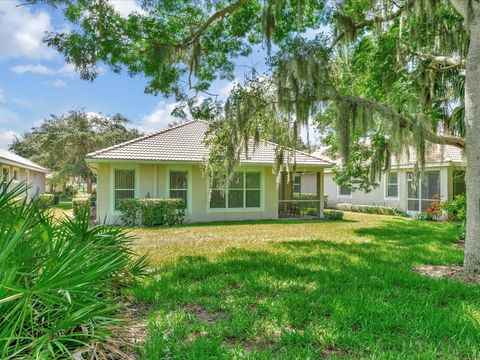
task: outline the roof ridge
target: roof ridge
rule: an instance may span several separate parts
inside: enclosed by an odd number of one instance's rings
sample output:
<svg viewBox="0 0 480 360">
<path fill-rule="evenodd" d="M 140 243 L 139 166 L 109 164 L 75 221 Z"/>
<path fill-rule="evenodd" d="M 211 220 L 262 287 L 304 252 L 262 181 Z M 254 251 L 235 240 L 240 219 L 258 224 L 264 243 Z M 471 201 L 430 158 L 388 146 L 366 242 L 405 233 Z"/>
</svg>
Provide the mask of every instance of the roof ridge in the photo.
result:
<svg viewBox="0 0 480 360">
<path fill-rule="evenodd" d="M 301 150 L 294 149 L 289 147 L 287 147 L 285 148 L 291 151 L 297 152 L 304 155 L 315 159 L 324 161 L 331 164 L 335 164 L 334 163 L 328 160 L 315 156 Z M 279 144 L 272 141 L 260 139 L 261 141 L 269 143 L 272 145 L 279 146 Z"/>
<path fill-rule="evenodd" d="M 168 128 L 157 131 L 156 132 L 139 137 L 118 144 L 102 149 L 86 154 L 87 159 L 89 157 L 95 156 L 114 149 L 117 149 L 124 146 L 153 137 L 166 132 L 188 125 L 192 123 L 200 121 L 201 120 L 197 120 L 193 119 L 184 123 L 179 124 Z"/>
</svg>

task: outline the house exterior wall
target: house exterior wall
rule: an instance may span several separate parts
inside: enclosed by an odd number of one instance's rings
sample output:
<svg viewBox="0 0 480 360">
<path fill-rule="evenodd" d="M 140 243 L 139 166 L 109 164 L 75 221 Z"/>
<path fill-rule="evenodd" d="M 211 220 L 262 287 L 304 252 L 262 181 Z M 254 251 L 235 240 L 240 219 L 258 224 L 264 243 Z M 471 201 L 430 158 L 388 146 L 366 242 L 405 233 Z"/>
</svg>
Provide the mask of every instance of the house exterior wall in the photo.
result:
<svg viewBox="0 0 480 360">
<path fill-rule="evenodd" d="M 301 175 L 301 183 L 300 187 L 302 193 L 316 193 L 317 191 L 317 178 L 315 173 L 304 173 L 302 174 Z"/>
<path fill-rule="evenodd" d="M 31 198 L 37 194 L 39 195 L 45 193 L 45 178 L 46 174 L 42 172 L 29 169 L 27 169 L 19 164 L 13 164 L 0 161 L 0 177 L 4 168 L 8 169 L 10 176 L 13 176 L 14 169 L 18 170 L 18 180 L 11 183 L 14 185 L 18 184 L 26 180 L 28 172 L 28 180 L 27 184 L 30 186 L 26 194 L 28 196 Z"/>
<path fill-rule="evenodd" d="M 278 190 L 275 177 L 270 166 L 253 166 L 239 167 L 239 171 L 244 170 L 261 172 L 261 207 L 257 209 L 209 209 L 209 179 L 202 174 L 201 167 L 197 164 L 163 164 L 115 162 L 90 163 L 91 168 L 97 175 L 97 220 L 101 223 L 120 224 L 119 213 L 114 211 L 113 201 L 114 197 L 114 180 L 113 175 L 115 169 L 135 169 L 135 197 L 142 198 L 148 195 L 152 198 L 169 198 L 169 175 L 172 170 L 188 171 L 188 190 L 186 222 L 222 221 L 227 220 L 247 220 L 278 219 Z"/>
<path fill-rule="evenodd" d="M 386 175 L 382 174 L 379 183 L 379 187 L 368 193 L 363 192 L 359 190 L 353 191 L 350 196 L 342 196 L 339 192 L 339 186 L 334 182 L 332 172 L 326 172 L 324 177 L 325 181 L 325 185 L 324 194 L 328 196 L 327 207 L 334 207 L 340 203 L 348 203 L 362 205 L 383 205 L 397 208 L 403 211 L 407 211 L 407 172 L 413 171 L 412 167 L 407 169 L 391 169 L 398 172 L 398 198 L 390 198 L 386 197 Z M 452 180 L 453 166 L 429 166 L 426 171 L 440 171 L 440 194 L 443 201 L 452 199 Z"/>
</svg>

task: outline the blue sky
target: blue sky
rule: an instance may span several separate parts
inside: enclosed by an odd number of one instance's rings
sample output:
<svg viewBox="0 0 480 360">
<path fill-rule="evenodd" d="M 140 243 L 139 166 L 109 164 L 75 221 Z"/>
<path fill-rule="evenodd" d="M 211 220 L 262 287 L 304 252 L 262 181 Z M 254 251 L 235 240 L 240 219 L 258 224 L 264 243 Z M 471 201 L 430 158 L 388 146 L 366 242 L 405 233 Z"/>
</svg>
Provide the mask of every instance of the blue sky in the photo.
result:
<svg viewBox="0 0 480 360">
<path fill-rule="evenodd" d="M 20 136 L 23 132 L 28 130 L 53 114 L 59 115 L 73 108 L 84 108 L 88 111 L 98 113 L 111 114 L 119 112 L 128 118 L 134 126 L 148 132 L 163 128 L 174 119 L 170 114 L 175 106 L 174 100 L 143 93 L 147 81 L 140 76 L 132 78 L 125 74 L 115 74 L 107 68 L 102 68 L 102 75 L 92 82 L 80 80 L 73 67 L 65 63 L 62 56 L 42 43 L 42 38 L 45 31 L 68 29 L 69 26 L 60 15 L 49 9 L 36 6 L 18 6 L 18 0 L 0 0 L 0 38 L 2 42 L 0 49 L 0 148 L 6 149 L 14 136 Z M 134 10 L 141 10 L 135 0 L 110 0 L 121 14 L 127 14 Z M 248 59 L 239 59 L 238 64 L 261 66 L 266 52 L 259 47 Z M 220 81 L 213 84 L 211 91 L 226 98 L 234 82 Z M 242 80 L 245 67 L 239 66 L 235 76 Z"/>
</svg>

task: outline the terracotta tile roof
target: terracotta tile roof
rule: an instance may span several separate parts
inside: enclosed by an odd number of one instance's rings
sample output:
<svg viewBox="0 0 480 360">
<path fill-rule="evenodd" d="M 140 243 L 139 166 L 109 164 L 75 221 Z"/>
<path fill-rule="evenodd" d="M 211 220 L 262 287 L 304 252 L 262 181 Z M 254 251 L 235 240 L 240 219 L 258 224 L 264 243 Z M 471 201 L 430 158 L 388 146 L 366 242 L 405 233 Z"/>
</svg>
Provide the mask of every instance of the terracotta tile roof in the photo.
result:
<svg viewBox="0 0 480 360">
<path fill-rule="evenodd" d="M 448 145 L 442 145 L 429 143 L 426 147 L 426 164 L 433 164 L 451 162 L 465 163 L 465 158 L 462 150 L 454 146 Z M 392 165 L 398 166 L 405 165 L 414 165 L 417 161 L 417 154 L 414 149 L 410 149 L 409 152 L 404 152 L 398 159 L 392 155 Z"/>
<path fill-rule="evenodd" d="M 195 120 L 186 123 L 104 149 L 87 154 L 87 159 L 126 160 L 166 161 L 179 162 L 195 162 L 202 163 L 209 153 L 209 150 L 203 142 L 208 127 L 208 123 L 203 121 Z M 254 150 L 251 145 L 248 156 L 242 155 L 241 164 L 274 164 L 276 144 L 266 141 L 262 141 Z M 321 158 L 299 151 L 291 151 L 295 153 L 297 165 L 308 166 L 330 166 L 329 162 Z"/>
<path fill-rule="evenodd" d="M 0 163 L 7 163 L 13 166 L 17 166 L 45 173 L 49 170 L 45 168 L 28 159 L 22 157 L 13 153 L 4 150 L 0 150 Z"/>
<path fill-rule="evenodd" d="M 454 146 L 448 145 L 443 145 L 428 143 L 426 147 L 426 164 L 431 165 L 450 162 L 465 163 L 465 158 L 462 150 Z M 414 166 L 417 161 L 417 155 L 415 150 L 412 147 L 408 152 L 404 152 L 398 160 L 394 155 L 391 159 L 392 166 Z M 328 147 L 322 147 L 311 154 L 314 156 L 321 157 L 337 164 L 337 165 L 341 164 L 341 161 L 328 158 L 325 153 Z"/>
</svg>

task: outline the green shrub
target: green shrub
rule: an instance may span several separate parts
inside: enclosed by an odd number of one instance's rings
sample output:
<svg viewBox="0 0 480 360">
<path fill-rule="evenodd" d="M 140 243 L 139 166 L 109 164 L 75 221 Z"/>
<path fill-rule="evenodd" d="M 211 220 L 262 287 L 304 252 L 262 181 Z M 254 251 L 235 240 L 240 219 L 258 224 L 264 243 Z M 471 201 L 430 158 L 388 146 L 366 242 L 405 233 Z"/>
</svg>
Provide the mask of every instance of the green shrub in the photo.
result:
<svg viewBox="0 0 480 360">
<path fill-rule="evenodd" d="M 463 239 L 465 238 L 466 227 L 467 207 L 467 203 L 466 194 L 462 194 L 457 196 L 456 196 L 454 200 L 445 202 L 444 204 L 444 208 L 448 213 L 449 219 L 459 222 L 460 234 L 460 238 Z"/>
<path fill-rule="evenodd" d="M 87 196 L 82 198 L 75 198 L 72 200 L 73 214 L 76 219 L 83 217 L 86 212 L 90 213 L 90 200 Z"/>
<path fill-rule="evenodd" d="M 342 211 L 356 212 L 374 214 L 387 215 L 391 215 L 404 216 L 405 213 L 398 209 L 393 207 L 378 205 L 361 205 L 346 203 L 337 204 L 337 208 Z"/>
<path fill-rule="evenodd" d="M 59 204 L 60 200 L 60 195 L 56 194 L 53 194 L 53 205 L 55 205 L 55 206 Z"/>
<path fill-rule="evenodd" d="M 35 201 L 29 203 L 26 198 L 12 207 L 12 203 L 25 190 L 20 185 L 12 189 L 0 191 L 0 359 L 60 359 L 73 358 L 73 352 L 79 348 L 90 349 L 90 354 L 85 354 L 87 358 L 93 358 L 99 344 L 109 338 L 119 323 L 119 299 L 124 287 L 135 284 L 136 276 L 146 274 L 146 257 L 137 258 L 131 249 L 132 239 L 121 228 L 101 225 L 90 227 L 88 212 L 78 219 L 54 220 L 53 215 L 38 208 Z"/>
<path fill-rule="evenodd" d="M 426 211 L 422 211 L 414 214 L 413 218 L 416 220 L 433 220 L 433 217 L 431 213 Z"/>
<path fill-rule="evenodd" d="M 121 214 L 120 218 L 123 224 L 127 226 L 132 226 L 137 225 L 137 221 L 139 220 L 140 216 L 140 205 L 137 199 L 120 199 L 117 207 Z"/>
<path fill-rule="evenodd" d="M 139 199 L 141 218 L 141 224 L 144 226 L 148 226 L 165 225 L 170 226 L 180 224 L 184 221 L 185 213 L 185 205 L 183 199 Z"/>
<path fill-rule="evenodd" d="M 54 204 L 54 195 L 52 194 L 41 194 L 36 197 L 35 202 L 38 207 L 43 210 L 45 210 L 53 206 Z"/>
<path fill-rule="evenodd" d="M 330 220 L 342 220 L 344 215 L 345 214 L 341 211 L 331 210 L 326 210 L 324 213 L 324 215 L 325 219 Z"/>
<path fill-rule="evenodd" d="M 128 226 L 133 226 L 138 224 L 149 227 L 163 225 L 171 226 L 180 224 L 184 221 L 185 213 L 185 207 L 183 199 L 157 199 L 143 198 L 141 199 L 124 199 L 120 200 L 118 208 L 121 213 L 120 217 L 123 223 Z"/>
</svg>

